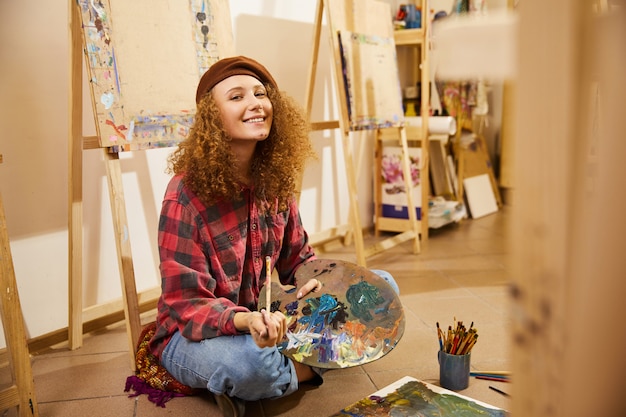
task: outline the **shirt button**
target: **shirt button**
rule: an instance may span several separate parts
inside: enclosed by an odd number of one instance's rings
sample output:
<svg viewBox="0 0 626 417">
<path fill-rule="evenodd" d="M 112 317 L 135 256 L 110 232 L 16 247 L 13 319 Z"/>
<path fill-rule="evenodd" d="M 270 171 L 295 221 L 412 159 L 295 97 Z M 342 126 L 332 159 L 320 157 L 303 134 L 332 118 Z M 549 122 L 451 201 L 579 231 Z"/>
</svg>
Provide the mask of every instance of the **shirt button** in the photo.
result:
<svg viewBox="0 0 626 417">
<path fill-rule="evenodd" d="M 253 229 L 251 230 L 256 230 L 257 226 L 256 223 L 253 223 L 251 227 Z"/>
<path fill-rule="evenodd" d="M 260 257 L 255 257 L 255 262 L 258 263 L 260 262 Z"/>
<path fill-rule="evenodd" d="M 234 239 L 235 238 L 231 235 L 228 236 L 229 241 L 233 241 Z"/>
</svg>

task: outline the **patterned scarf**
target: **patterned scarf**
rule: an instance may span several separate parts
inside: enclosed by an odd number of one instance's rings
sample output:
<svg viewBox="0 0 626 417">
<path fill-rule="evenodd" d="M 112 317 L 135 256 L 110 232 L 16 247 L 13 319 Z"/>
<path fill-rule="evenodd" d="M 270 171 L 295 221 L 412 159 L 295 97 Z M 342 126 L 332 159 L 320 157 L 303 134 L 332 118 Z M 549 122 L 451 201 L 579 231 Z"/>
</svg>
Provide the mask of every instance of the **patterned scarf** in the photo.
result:
<svg viewBox="0 0 626 417">
<path fill-rule="evenodd" d="M 165 407 L 166 402 L 175 397 L 185 396 L 194 394 L 196 390 L 179 382 L 160 364 L 158 359 L 149 351 L 149 343 L 156 330 L 156 322 L 152 322 L 143 329 L 139 338 L 136 355 L 136 374 L 128 377 L 126 381 L 125 392 L 134 391 L 128 397 L 135 397 L 143 394 L 147 394 L 150 401 L 161 407 Z"/>
</svg>

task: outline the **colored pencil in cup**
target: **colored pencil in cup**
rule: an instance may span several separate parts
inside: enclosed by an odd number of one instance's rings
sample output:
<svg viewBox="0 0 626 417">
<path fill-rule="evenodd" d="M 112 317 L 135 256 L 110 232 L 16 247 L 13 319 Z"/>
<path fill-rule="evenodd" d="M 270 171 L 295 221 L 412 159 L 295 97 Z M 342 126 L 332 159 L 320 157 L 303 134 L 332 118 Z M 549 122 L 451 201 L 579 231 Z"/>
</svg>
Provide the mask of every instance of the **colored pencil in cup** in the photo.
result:
<svg viewBox="0 0 626 417">
<path fill-rule="evenodd" d="M 440 328 L 439 323 L 438 321 L 436 324 L 438 336 L 439 346 L 440 346 L 440 350 L 443 350 L 443 333 Z"/>
<path fill-rule="evenodd" d="M 454 321 L 454 326 L 448 326 L 448 329 L 446 333 L 442 331 L 438 322 L 437 323 L 437 330 L 440 349 L 446 353 L 454 355 L 465 355 L 469 353 L 478 339 L 477 329 L 473 328 L 474 322 L 471 322 L 470 327 L 466 328 L 462 321 L 457 321 L 455 316 Z"/>
</svg>

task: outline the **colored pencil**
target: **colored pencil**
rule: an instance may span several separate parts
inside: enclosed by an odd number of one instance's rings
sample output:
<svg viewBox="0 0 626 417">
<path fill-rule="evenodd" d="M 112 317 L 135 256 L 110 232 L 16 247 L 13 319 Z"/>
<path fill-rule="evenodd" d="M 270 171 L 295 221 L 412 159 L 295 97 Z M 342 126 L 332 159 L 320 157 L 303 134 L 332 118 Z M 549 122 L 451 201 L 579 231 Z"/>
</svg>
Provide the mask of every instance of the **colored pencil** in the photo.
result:
<svg viewBox="0 0 626 417">
<path fill-rule="evenodd" d="M 504 374 L 500 373 L 488 372 L 477 371 L 475 372 L 470 372 L 470 376 L 482 376 L 498 378 L 507 379 L 510 377 L 510 373 Z"/>
<path fill-rule="evenodd" d="M 489 386 L 489 388 L 505 396 L 509 397 L 510 395 L 507 393 L 495 387 L 491 386 Z"/>
<path fill-rule="evenodd" d="M 509 382 L 509 379 L 507 378 L 498 377 L 488 376 L 476 375 L 478 376 L 474 376 L 474 378 L 484 380 L 496 381 L 503 382 Z"/>
<path fill-rule="evenodd" d="M 479 374 L 488 375 L 493 375 L 510 376 L 512 372 L 508 371 L 476 371 L 475 373 Z"/>
<path fill-rule="evenodd" d="M 470 341 L 467 344 L 461 353 L 462 354 L 467 354 L 472 349 L 474 345 L 477 341 L 478 336 L 477 334 L 473 334 Z"/>
<path fill-rule="evenodd" d="M 456 354 L 456 349 L 458 345 L 459 339 L 458 334 L 455 334 L 452 345 L 450 353 L 455 354 Z"/>
<path fill-rule="evenodd" d="M 461 342 L 458 347 L 457 351 L 459 354 L 463 354 L 462 353 L 472 337 L 472 334 L 470 330 L 464 337 L 463 337 Z"/>
<path fill-rule="evenodd" d="M 266 256 L 266 284 L 265 282 L 266 290 L 266 309 L 269 314 L 271 311 L 270 306 L 271 308 L 271 258 L 270 256 Z"/>
</svg>

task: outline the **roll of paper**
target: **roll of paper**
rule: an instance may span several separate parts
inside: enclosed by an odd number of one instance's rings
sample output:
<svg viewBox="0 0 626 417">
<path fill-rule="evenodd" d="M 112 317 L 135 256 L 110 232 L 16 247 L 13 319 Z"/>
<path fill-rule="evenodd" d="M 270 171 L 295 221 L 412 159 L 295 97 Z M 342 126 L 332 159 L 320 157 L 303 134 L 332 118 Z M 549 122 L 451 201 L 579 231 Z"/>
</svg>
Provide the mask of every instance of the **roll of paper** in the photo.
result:
<svg viewBox="0 0 626 417">
<path fill-rule="evenodd" d="M 429 133 L 434 134 L 440 134 L 455 135 L 457 127 L 455 118 L 448 116 L 432 116 L 428 118 L 428 129 Z M 405 118 L 407 125 L 417 127 L 422 127 L 422 118 L 418 116 L 416 117 L 407 117 Z"/>
</svg>

